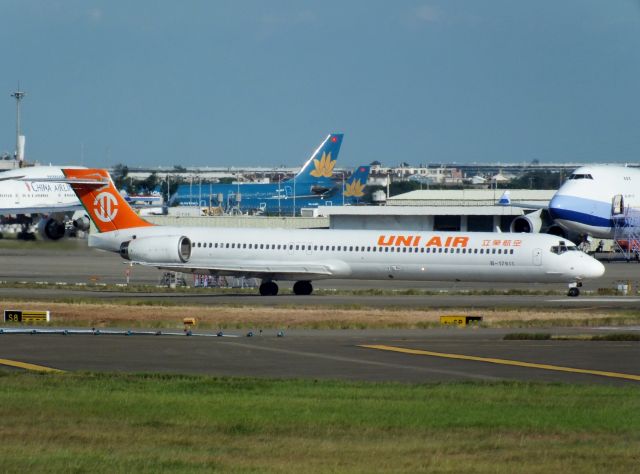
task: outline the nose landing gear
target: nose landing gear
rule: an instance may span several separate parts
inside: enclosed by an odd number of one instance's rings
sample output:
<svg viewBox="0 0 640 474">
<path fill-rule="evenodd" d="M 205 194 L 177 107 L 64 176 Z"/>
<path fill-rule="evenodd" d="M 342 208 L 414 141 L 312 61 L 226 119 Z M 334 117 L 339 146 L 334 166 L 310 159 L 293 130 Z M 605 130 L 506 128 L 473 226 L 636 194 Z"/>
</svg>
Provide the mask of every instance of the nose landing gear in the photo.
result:
<svg viewBox="0 0 640 474">
<path fill-rule="evenodd" d="M 574 297 L 576 297 L 580 295 L 580 289 L 579 289 L 582 285 L 582 281 L 578 281 L 570 284 L 569 285 L 567 296 Z"/>
</svg>

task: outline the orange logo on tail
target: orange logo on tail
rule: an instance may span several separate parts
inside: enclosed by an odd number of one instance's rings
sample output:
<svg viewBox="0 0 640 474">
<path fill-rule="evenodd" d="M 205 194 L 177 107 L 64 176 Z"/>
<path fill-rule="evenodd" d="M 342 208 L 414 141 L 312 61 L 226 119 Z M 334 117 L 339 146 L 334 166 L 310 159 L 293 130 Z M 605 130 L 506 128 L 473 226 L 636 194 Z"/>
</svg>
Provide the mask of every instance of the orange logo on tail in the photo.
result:
<svg viewBox="0 0 640 474">
<path fill-rule="evenodd" d="M 118 212 L 118 203 L 116 198 L 110 193 L 106 191 L 103 191 L 96 196 L 93 204 L 95 216 L 101 221 L 106 223 L 114 220 Z"/>
</svg>

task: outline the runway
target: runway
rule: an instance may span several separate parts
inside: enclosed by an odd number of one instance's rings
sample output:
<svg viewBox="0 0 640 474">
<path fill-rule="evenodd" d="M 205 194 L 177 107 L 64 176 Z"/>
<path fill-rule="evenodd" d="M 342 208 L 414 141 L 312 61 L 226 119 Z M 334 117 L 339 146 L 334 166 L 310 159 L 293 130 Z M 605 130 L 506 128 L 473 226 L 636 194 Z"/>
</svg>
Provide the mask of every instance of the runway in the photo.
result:
<svg viewBox="0 0 640 474">
<path fill-rule="evenodd" d="M 280 378 L 335 379 L 424 383 L 432 382 L 513 380 L 597 384 L 640 384 L 640 347 L 637 342 L 572 341 L 506 341 L 502 339 L 507 330 L 450 328 L 439 330 L 390 331 L 293 331 L 277 338 L 273 330 L 255 336 L 234 338 L 170 336 L 50 335 L 0 335 L 0 359 L 66 371 L 104 371 L 151 372 Z M 558 330 L 564 333 L 576 333 L 578 330 Z"/>
</svg>

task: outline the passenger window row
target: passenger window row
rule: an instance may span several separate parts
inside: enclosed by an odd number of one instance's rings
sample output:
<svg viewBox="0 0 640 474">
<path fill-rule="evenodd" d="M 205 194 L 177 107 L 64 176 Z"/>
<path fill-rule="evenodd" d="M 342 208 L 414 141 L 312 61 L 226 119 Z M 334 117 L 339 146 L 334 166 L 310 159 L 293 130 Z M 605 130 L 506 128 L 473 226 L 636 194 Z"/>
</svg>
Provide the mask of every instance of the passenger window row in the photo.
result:
<svg viewBox="0 0 640 474">
<path fill-rule="evenodd" d="M 471 249 L 463 248 L 454 248 L 440 247 L 436 248 L 428 247 L 398 247 L 364 246 L 322 245 L 294 244 L 268 244 L 238 243 L 212 243 L 192 242 L 192 247 L 203 248 L 213 248 L 263 250 L 329 251 L 341 251 L 375 253 L 424 253 L 475 254 L 514 254 L 514 249 L 490 248 L 475 248 Z"/>
</svg>

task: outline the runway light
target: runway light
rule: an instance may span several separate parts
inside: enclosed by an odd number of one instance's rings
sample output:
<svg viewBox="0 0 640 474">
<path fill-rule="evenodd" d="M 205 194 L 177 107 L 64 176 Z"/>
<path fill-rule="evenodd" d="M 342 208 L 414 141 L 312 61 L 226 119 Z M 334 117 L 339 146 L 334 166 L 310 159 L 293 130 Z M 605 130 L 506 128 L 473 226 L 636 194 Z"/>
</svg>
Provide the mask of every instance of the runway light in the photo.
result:
<svg viewBox="0 0 640 474">
<path fill-rule="evenodd" d="M 254 335 L 252 331 L 249 331 L 246 336 L 247 337 L 253 337 L 253 335 Z"/>
</svg>

